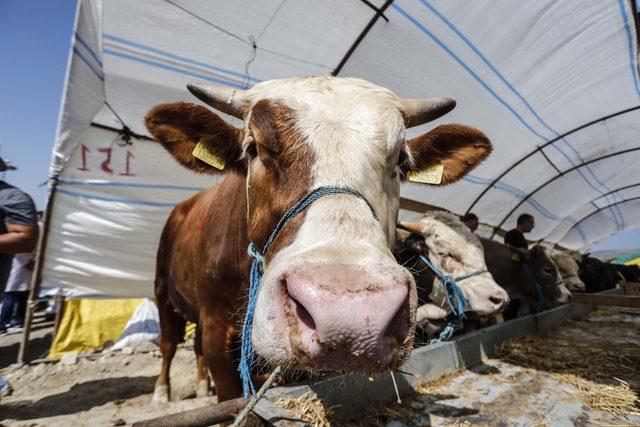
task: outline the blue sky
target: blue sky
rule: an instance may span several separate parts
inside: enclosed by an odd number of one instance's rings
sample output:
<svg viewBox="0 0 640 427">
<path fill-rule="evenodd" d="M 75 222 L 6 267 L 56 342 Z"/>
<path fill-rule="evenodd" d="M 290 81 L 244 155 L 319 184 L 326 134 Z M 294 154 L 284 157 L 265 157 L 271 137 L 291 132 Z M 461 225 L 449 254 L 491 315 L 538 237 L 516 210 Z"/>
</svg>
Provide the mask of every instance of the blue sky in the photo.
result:
<svg viewBox="0 0 640 427">
<path fill-rule="evenodd" d="M 17 166 L 19 170 L 6 172 L 4 179 L 30 194 L 38 206 L 42 207 L 47 187 L 39 187 L 46 179 L 55 132 L 59 106 L 63 85 L 76 5 L 74 0 L 51 1 L 47 0 L 0 0 L 0 50 L 3 59 L 0 68 L 0 129 L 1 155 Z"/>
<path fill-rule="evenodd" d="M 40 208 L 43 204 L 47 187 L 40 185 L 46 180 L 51 150 L 54 138 L 59 106 L 63 85 L 76 5 L 75 0 L 0 0 L 0 49 L 3 59 L 0 69 L 0 127 L 1 155 L 18 167 L 17 171 L 7 172 L 4 179 L 29 193 Z M 595 246 L 594 250 L 640 247 L 640 227 L 620 233 Z"/>
</svg>

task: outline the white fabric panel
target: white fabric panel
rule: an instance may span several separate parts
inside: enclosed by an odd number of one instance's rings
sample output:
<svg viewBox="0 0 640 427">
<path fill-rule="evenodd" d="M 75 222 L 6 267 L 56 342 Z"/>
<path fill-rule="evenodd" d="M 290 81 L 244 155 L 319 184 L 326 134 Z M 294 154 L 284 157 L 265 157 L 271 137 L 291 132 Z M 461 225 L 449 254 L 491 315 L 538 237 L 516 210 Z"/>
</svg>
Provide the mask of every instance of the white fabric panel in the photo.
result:
<svg viewBox="0 0 640 427">
<path fill-rule="evenodd" d="M 84 135 L 78 149 L 64 168 L 57 191 L 51 222 L 43 274 L 43 282 L 62 286 L 69 298 L 102 296 L 121 297 L 149 297 L 153 295 L 153 282 L 155 271 L 155 256 L 162 228 L 174 205 L 188 198 L 202 188 L 213 185 L 220 180 L 219 176 L 197 175 L 178 165 L 158 143 L 145 141 L 135 141 L 132 146 L 120 147 L 112 142 L 117 133 L 92 127 Z M 110 161 L 107 150 L 111 147 Z M 129 158 L 129 167 L 127 175 L 127 158 Z"/>
<path fill-rule="evenodd" d="M 67 75 L 65 81 L 49 174 L 50 178 L 57 176 L 66 162 L 73 153 L 80 136 L 88 127 L 92 119 L 104 103 L 104 75 L 102 67 L 102 57 L 100 40 L 102 33 L 101 23 L 102 7 L 102 0 L 86 0 L 78 3 L 78 7 L 67 67 Z"/>
<path fill-rule="evenodd" d="M 557 171 L 547 163 L 542 154 L 537 153 L 520 163 L 518 167 L 513 169 L 508 173 L 488 191 L 485 197 L 481 198 L 473 209 L 474 213 L 481 212 L 483 220 L 492 223 L 497 223 L 496 219 L 504 218 L 513 207 L 524 198 L 531 191 L 556 175 Z M 524 202 L 527 209 L 537 216 L 555 217 L 553 206 L 547 206 L 539 202 L 535 196 Z M 485 187 L 491 183 L 467 176 L 464 181 L 472 181 L 480 183 Z M 546 168 L 539 167 L 546 164 Z"/>
<path fill-rule="evenodd" d="M 408 138 L 423 134 L 439 124 L 457 122 L 477 127 L 489 136 L 495 149 L 489 159 L 458 183 L 443 188 L 406 183 L 401 195 L 463 214 L 490 184 L 524 157 L 530 155 L 491 186 L 472 209 L 483 222 L 496 227 L 517 204 L 560 171 L 565 174 L 528 198 L 502 225 L 510 229 L 521 212 L 530 212 L 538 220 L 532 238 L 579 248 L 636 222 L 629 210 L 636 205 L 618 202 L 638 194 L 639 188 L 618 189 L 640 182 L 639 151 L 632 151 L 567 172 L 579 164 L 613 153 L 640 147 L 640 108 L 576 130 L 590 122 L 640 105 L 636 31 L 629 0 L 612 0 L 514 2 L 510 0 L 395 0 L 385 13 L 389 20 L 378 19 L 339 74 L 364 78 L 406 97 L 452 96 L 459 106 L 444 118 L 408 131 Z M 362 1 L 260 1 L 151 0 L 143 2 L 81 0 L 79 8 L 50 174 L 62 173 L 61 193 L 57 196 L 45 273 L 46 282 L 64 284 L 71 295 L 118 296 L 149 295 L 158 235 L 171 206 L 216 180 L 185 172 L 154 143 L 136 141 L 132 147 L 114 146 L 107 169 L 100 167 L 115 133 L 93 128 L 82 136 L 92 122 L 119 129 L 123 126 L 103 102 L 108 100 L 124 123 L 136 133 L 148 135 L 142 120 L 149 109 L 160 103 L 180 101 L 197 102 L 185 89 L 186 82 L 196 81 L 241 88 L 263 80 L 301 75 L 328 75 L 336 67 L 375 13 Z M 605 209 L 579 222 L 597 208 L 616 203 L 611 209 Z M 417 214 L 401 210 L 400 219 L 414 219 Z M 125 175 L 127 150 L 131 151 L 129 175 Z M 79 170 L 84 152 L 89 170 Z M 237 126 L 239 120 L 222 115 Z M 535 150 L 557 138 L 540 152 Z"/>
<path fill-rule="evenodd" d="M 572 222 L 577 220 L 571 216 L 576 207 L 588 204 L 595 198 L 592 190 L 585 182 L 583 178 L 587 173 L 584 166 L 566 174 L 550 183 L 534 194 L 535 198 L 545 206 L 553 206 L 559 217 L 564 221 Z M 640 149 L 622 155 L 612 156 L 590 164 L 592 172 L 606 182 L 610 188 L 618 188 L 628 184 L 629 176 L 636 176 L 638 170 L 637 166 L 640 161 Z M 536 227 L 530 236 L 534 239 L 547 238 L 557 222 L 544 217 L 536 216 Z M 505 224 L 507 228 L 514 226 L 518 215 L 530 211 L 527 206 L 523 205 L 516 210 Z M 620 230 L 625 228 L 619 207 L 614 206 L 612 209 L 619 225 Z M 611 203 L 621 200 L 617 194 L 614 193 L 606 197 Z"/>
<path fill-rule="evenodd" d="M 636 197 L 640 196 L 640 184 L 636 183 L 637 184 L 629 184 L 633 187 L 624 188 L 620 190 L 615 193 L 617 199 L 621 200 L 625 200 Z M 600 197 L 594 200 L 594 204 L 601 208 L 610 205 L 607 201 L 605 197 Z"/>
<path fill-rule="evenodd" d="M 488 133 L 495 145 L 495 154 L 466 180 L 488 181 L 531 151 L 565 132 L 598 118 L 640 103 L 636 73 L 630 65 L 636 61 L 634 38 L 628 38 L 628 30 L 633 31 L 629 5 L 625 3 L 530 2 L 526 3 L 483 1 L 463 4 L 453 1 L 404 0 L 395 2 L 390 12 L 391 22 L 377 24 L 357 51 L 344 72 L 355 74 L 366 69 L 366 77 L 413 97 L 420 88 L 434 94 L 453 96 L 459 101 L 459 107 L 444 119 L 475 125 Z M 517 202 L 556 172 L 539 154 L 516 168 L 482 198 L 476 212 L 488 223 L 498 224 Z M 544 150 L 562 170 L 599 155 L 601 150 L 587 150 L 582 156 L 574 145 L 578 135 L 571 135 Z M 456 185 L 442 192 L 424 192 L 421 200 L 455 209 L 473 200 L 474 192 Z M 554 216 L 557 223 L 564 215 L 553 212 L 553 206 L 540 206 L 544 212 L 535 212 L 536 197 L 523 206 L 539 216 Z M 580 190 L 590 194 L 600 187 L 601 178 L 586 173 Z M 384 61 L 374 62 L 381 51 L 389 55 Z M 412 72 L 425 69 L 425 76 L 416 78 Z M 404 195 L 413 196 L 417 191 L 405 190 Z M 587 140 L 584 145 L 602 147 Z M 491 129 L 495 126 L 504 126 L 496 132 Z M 421 53 L 407 55 L 407 51 Z"/>
<path fill-rule="evenodd" d="M 575 249 L 580 249 L 594 244 L 619 231 L 613 216 L 610 210 L 606 209 L 597 212 L 585 219 L 581 224 L 583 230 L 589 236 L 585 244 L 584 241 L 578 233 L 575 228 L 566 234 L 559 244 L 568 248 Z M 624 214 L 625 229 L 635 228 L 640 226 L 640 198 L 634 198 L 621 204 Z"/>
<path fill-rule="evenodd" d="M 640 108 L 591 125 L 570 134 L 564 140 L 571 143 L 572 147 L 579 153 L 580 157 L 576 161 L 575 156 L 569 157 L 567 153 L 572 151 L 566 149 L 567 145 L 564 141 L 560 140 L 544 149 L 545 153 L 559 169 L 566 170 L 586 160 L 599 157 L 614 152 L 638 146 L 638 133 L 640 129 Z"/>
<path fill-rule="evenodd" d="M 319 2 L 311 1 L 283 3 L 279 1 L 249 2 L 171 1 L 132 2 L 121 0 L 114 0 L 105 4 L 104 21 L 104 50 L 108 100 L 130 128 L 139 133 L 146 134 L 142 119 L 148 110 L 158 103 L 181 100 L 192 102 L 197 100 L 185 90 L 186 83 L 195 81 L 212 84 L 221 84 L 240 89 L 263 80 L 290 77 L 294 75 L 326 75 L 337 65 L 355 38 L 373 15 L 373 11 L 363 3 L 336 0 Z M 111 126 L 115 126 L 113 115 L 102 113 L 97 122 Z M 258 47 L 253 59 L 249 35 L 255 39 Z M 224 33 L 227 29 L 242 39 Z M 244 68 L 250 60 L 248 77 Z M 197 20 L 190 12 L 203 18 Z M 318 40 L 317 34 L 322 34 L 322 39 Z"/>
</svg>

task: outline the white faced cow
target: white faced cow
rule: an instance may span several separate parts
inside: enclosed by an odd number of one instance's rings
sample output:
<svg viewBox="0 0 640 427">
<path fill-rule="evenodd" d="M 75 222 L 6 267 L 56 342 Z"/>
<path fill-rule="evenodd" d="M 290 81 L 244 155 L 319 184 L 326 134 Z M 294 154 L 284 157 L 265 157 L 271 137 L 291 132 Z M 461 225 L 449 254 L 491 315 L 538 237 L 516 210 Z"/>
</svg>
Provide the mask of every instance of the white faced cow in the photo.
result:
<svg viewBox="0 0 640 427">
<path fill-rule="evenodd" d="M 550 256 L 558 269 L 560 277 L 561 277 L 569 291 L 574 291 L 585 292 L 585 285 L 579 276 L 579 267 L 575 257 L 568 253 L 562 251 L 554 250 Z"/>
<path fill-rule="evenodd" d="M 453 277 L 461 277 L 478 272 L 484 272 L 457 282 L 460 288 L 470 304 L 469 311 L 473 311 L 481 315 L 488 315 L 498 312 L 508 304 L 509 298 L 506 291 L 496 283 L 488 271 L 484 256 L 484 250 L 478 236 L 471 232 L 458 216 L 450 212 L 441 210 L 426 211 L 423 218 L 415 222 L 403 222 L 402 226 L 406 229 L 423 236 L 427 247 L 423 254 L 428 256 L 429 260 L 445 275 Z M 430 302 L 422 305 L 418 308 L 418 321 L 425 319 L 430 320 L 441 319 L 449 313 L 448 307 L 442 303 L 445 293 L 438 282 L 431 290 L 429 297 Z M 435 278 L 429 270 L 421 273 L 431 282 Z"/>
<path fill-rule="evenodd" d="M 411 351 L 416 309 L 416 288 L 411 274 L 394 260 L 393 253 L 401 181 L 409 173 L 439 164 L 444 166 L 443 184 L 455 182 L 489 155 L 492 146 L 479 130 L 459 125 L 442 125 L 414 139 L 405 140 L 405 129 L 431 121 L 454 108 L 454 101 L 446 99 L 403 100 L 388 90 L 357 78 L 310 77 L 263 82 L 246 91 L 196 85 L 188 86 L 196 96 L 215 109 L 242 119 L 242 128 L 236 128 L 202 105 L 180 103 L 160 105 L 149 112 L 145 122 L 152 135 L 184 166 L 204 174 L 226 173 L 224 181 L 177 206 L 166 224 L 160 244 L 155 289 L 161 315 L 163 366 L 156 388 L 159 399 L 168 399 L 169 368 L 183 317 L 197 323 L 196 346 L 202 379 L 209 367 L 220 401 L 241 395 L 239 376 L 236 372 L 238 335 L 247 295 L 250 259 L 246 249 L 250 241 L 260 250 L 285 211 L 313 189 L 324 186 L 348 188 L 363 195 L 336 194 L 320 198 L 288 223 L 265 255 L 264 270 L 256 303 L 252 340 L 256 353 L 268 362 L 308 370 L 380 371 L 400 365 Z M 222 171 L 192 156 L 197 143 L 204 144 Z"/>
</svg>

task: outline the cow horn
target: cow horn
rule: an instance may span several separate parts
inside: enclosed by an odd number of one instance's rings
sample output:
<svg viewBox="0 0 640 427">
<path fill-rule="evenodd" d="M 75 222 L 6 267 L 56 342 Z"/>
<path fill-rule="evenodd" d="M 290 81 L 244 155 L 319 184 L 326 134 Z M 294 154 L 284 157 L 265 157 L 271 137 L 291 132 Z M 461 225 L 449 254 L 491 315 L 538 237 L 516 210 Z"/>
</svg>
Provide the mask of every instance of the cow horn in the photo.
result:
<svg viewBox="0 0 640 427">
<path fill-rule="evenodd" d="M 456 105 L 456 101 L 449 98 L 427 98 L 425 99 L 402 99 L 402 103 L 404 112 L 406 127 L 407 128 L 415 127 L 434 120 L 444 115 L 454 109 Z"/>
<path fill-rule="evenodd" d="M 238 90 L 222 86 L 203 85 L 190 82 L 187 86 L 188 90 L 199 99 L 217 110 L 240 119 L 242 119 L 245 105 L 245 101 L 244 90 Z"/>
<path fill-rule="evenodd" d="M 398 224 L 400 228 L 410 232 L 422 235 L 423 226 L 421 221 L 410 222 L 408 221 L 403 221 Z"/>
</svg>

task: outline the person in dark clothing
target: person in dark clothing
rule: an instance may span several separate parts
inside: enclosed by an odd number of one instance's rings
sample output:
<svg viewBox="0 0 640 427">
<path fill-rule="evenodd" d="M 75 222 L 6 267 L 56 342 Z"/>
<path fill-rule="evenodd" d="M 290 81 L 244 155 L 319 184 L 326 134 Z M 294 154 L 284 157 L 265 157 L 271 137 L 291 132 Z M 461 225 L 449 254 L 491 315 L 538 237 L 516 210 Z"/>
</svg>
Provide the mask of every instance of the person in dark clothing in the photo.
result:
<svg viewBox="0 0 640 427">
<path fill-rule="evenodd" d="M 3 181 L 0 181 L 0 293 L 4 294 L 5 288 L 11 271 L 14 254 L 28 253 L 34 251 L 37 243 L 38 235 L 38 225 L 35 205 L 30 197 L 19 189 Z M 15 302 L 12 295 L 5 295 L 5 303 L 9 303 L 13 306 Z M 6 332 L 5 324 L 0 324 L 0 333 Z"/>
<path fill-rule="evenodd" d="M 462 222 L 469 228 L 471 232 L 475 232 L 477 229 L 479 224 L 479 220 L 477 216 L 473 213 L 468 213 L 461 217 Z"/>
<path fill-rule="evenodd" d="M 528 243 L 523 233 L 527 233 L 533 230 L 535 223 L 534 217 L 530 214 L 524 213 L 519 216 L 517 222 L 517 227 L 507 232 L 504 238 L 505 245 L 507 245 L 511 250 L 515 257 L 528 256 Z"/>
</svg>

